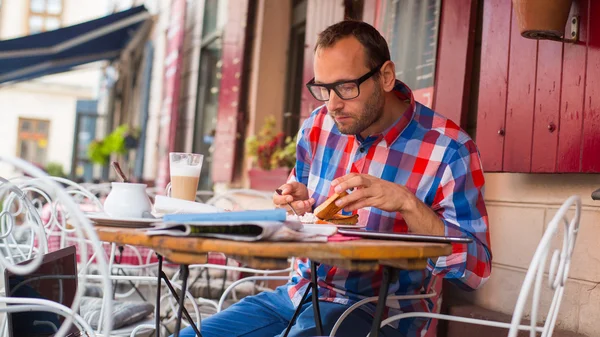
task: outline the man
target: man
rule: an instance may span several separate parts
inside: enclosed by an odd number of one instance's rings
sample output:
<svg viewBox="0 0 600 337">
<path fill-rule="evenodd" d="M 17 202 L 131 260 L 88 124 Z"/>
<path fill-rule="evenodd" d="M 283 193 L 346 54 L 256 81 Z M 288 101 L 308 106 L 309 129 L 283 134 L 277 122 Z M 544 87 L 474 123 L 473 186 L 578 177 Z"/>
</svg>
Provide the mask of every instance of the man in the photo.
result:
<svg viewBox="0 0 600 337">
<path fill-rule="evenodd" d="M 426 271 L 400 271 L 397 279 L 390 287 L 390 294 L 403 295 L 441 291 L 441 277 L 467 289 L 476 289 L 486 281 L 491 271 L 491 257 L 487 215 L 482 193 L 484 180 L 476 145 L 456 124 L 415 101 L 409 88 L 395 79 L 395 70 L 385 39 L 371 26 L 363 22 L 343 21 L 329 27 L 319 35 L 315 51 L 314 69 L 315 77 L 307 85 L 312 95 L 326 104 L 315 110 L 302 126 L 298 136 L 296 165 L 287 184 L 281 186 L 282 196 L 274 195 L 273 202 L 283 208 L 289 201 L 300 213 L 309 212 L 333 193 L 353 189 L 351 193 L 337 202 L 347 212 L 358 212 L 360 223 L 370 230 L 407 232 L 436 235 L 456 235 L 473 237 L 473 244 L 454 244 L 452 255 L 431 261 Z M 299 303 L 310 278 L 310 261 L 302 258 L 298 265 L 298 274 L 291 282 L 275 291 L 247 298 L 223 312 L 202 322 L 202 336 L 281 336 L 291 319 L 295 308 L 301 304 L 302 311 L 295 321 L 289 336 L 316 336 L 316 331 L 310 297 L 303 303 Z M 358 273 L 322 264 L 317 269 L 321 315 L 325 332 L 329 334 L 335 322 L 348 307 L 362 298 L 378 295 L 382 277 L 381 272 Z M 346 318 L 338 331 L 337 336 L 365 336 L 370 330 L 374 305 L 366 305 Z M 381 329 L 384 336 L 422 336 L 430 323 L 425 319 L 407 319 Z M 416 301 L 388 301 L 388 315 L 409 311 L 431 312 L 438 309 L 439 300 L 438 296 L 429 299 Z"/>
</svg>

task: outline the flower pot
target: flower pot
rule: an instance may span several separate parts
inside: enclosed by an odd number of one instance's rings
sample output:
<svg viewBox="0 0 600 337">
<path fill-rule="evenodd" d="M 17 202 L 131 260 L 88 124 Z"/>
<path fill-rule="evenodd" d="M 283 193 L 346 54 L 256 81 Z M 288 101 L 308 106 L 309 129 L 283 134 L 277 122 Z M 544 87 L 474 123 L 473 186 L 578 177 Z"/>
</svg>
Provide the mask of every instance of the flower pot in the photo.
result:
<svg viewBox="0 0 600 337">
<path fill-rule="evenodd" d="M 572 0 L 513 0 L 513 4 L 521 35 L 526 38 L 537 39 L 551 39 L 555 40 L 563 37 L 566 23 L 568 18 L 572 2 Z"/>
<path fill-rule="evenodd" d="M 256 168 L 248 170 L 248 172 L 250 183 L 250 188 L 253 189 L 267 191 L 273 191 L 286 182 L 290 172 L 289 168 L 278 168 L 270 170 L 264 170 Z"/>
</svg>

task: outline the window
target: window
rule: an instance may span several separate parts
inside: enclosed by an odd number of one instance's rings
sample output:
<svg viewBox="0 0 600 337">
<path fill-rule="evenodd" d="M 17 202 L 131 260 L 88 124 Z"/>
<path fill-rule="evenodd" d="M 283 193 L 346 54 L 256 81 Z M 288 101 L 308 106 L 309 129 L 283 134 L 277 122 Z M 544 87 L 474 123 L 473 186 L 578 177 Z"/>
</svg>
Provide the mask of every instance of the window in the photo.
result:
<svg viewBox="0 0 600 337">
<path fill-rule="evenodd" d="M 56 29 L 61 26 L 61 18 L 63 10 L 63 0 L 29 0 L 29 11 L 28 24 L 29 34 L 33 34 Z"/>
<path fill-rule="evenodd" d="M 431 107 L 432 103 L 437 50 L 439 21 L 441 9 L 441 0 L 393 0 L 387 2 L 383 17 L 383 32 L 389 44 L 391 57 L 396 67 L 396 77 L 408 85 L 413 91 L 416 100 L 427 106 Z"/>
<path fill-rule="evenodd" d="M 204 7 L 203 26 L 201 45 L 200 67 L 198 87 L 198 102 L 196 114 L 195 138 L 193 148 L 195 153 L 204 153 L 204 163 L 200 180 L 200 189 L 212 189 L 212 165 L 214 157 L 214 139 L 216 131 L 222 64 L 221 58 L 222 46 L 222 29 L 226 8 L 223 1 L 213 0 L 207 0 Z"/>
<path fill-rule="evenodd" d="M 49 133 L 50 121 L 42 120 L 19 118 L 18 128 L 17 151 L 17 156 L 32 163 L 45 166 L 47 157 L 48 137 Z"/>
</svg>

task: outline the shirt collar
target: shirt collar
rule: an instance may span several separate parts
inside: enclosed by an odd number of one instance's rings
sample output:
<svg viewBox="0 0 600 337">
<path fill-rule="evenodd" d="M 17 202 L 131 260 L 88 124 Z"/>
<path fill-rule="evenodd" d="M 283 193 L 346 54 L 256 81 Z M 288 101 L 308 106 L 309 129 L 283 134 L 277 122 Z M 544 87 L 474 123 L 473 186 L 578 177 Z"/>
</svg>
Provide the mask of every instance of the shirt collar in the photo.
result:
<svg viewBox="0 0 600 337">
<path fill-rule="evenodd" d="M 408 86 L 397 79 L 393 91 L 400 100 L 407 102 L 409 102 L 409 106 L 406 110 L 392 125 L 382 132 L 378 134 L 371 135 L 367 139 L 363 139 L 360 135 L 355 135 L 355 139 L 361 143 L 367 140 L 374 139 L 379 139 L 382 137 L 385 142 L 387 147 L 390 147 L 397 139 L 413 118 L 415 112 L 416 106 L 412 92 Z"/>
</svg>

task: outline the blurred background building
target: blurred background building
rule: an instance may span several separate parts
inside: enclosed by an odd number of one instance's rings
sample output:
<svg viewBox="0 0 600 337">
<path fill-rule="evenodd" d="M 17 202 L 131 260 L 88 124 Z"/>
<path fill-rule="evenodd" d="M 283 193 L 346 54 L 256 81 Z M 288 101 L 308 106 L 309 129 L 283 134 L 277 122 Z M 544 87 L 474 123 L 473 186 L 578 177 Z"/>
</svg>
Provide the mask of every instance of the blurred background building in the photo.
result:
<svg viewBox="0 0 600 337">
<path fill-rule="evenodd" d="M 40 78 L 4 87 L 0 91 L 0 113 L 1 117 L 0 132 L 3 136 L 3 145 L 0 149 L 0 153 L 7 155 L 17 155 L 43 167 L 53 164 L 60 165 L 65 173 L 70 172 L 73 140 L 77 101 L 98 100 L 101 74 L 100 65 L 92 65 L 72 72 Z M 4 0 L 0 3 L 0 39 L 4 40 L 42 32 L 86 21 L 107 14 L 108 6 L 107 1 L 90 1 L 89 5 L 81 6 L 77 0 L 40 0 L 36 1 Z"/>
</svg>

